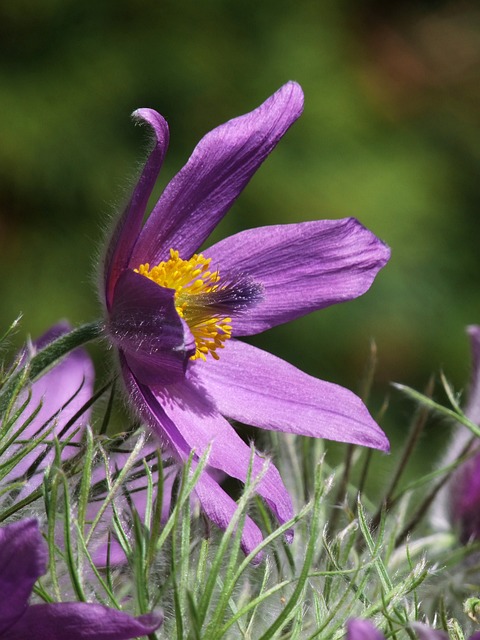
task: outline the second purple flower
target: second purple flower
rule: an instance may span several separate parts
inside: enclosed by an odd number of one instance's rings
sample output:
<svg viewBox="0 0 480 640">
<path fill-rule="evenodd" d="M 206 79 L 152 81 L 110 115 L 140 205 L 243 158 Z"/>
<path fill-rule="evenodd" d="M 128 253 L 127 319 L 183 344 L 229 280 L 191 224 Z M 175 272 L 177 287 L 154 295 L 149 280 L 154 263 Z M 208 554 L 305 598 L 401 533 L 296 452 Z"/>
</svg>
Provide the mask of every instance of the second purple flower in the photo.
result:
<svg viewBox="0 0 480 640">
<path fill-rule="evenodd" d="M 144 213 L 167 149 L 169 136 L 167 124 L 160 114 L 147 108 L 136 111 L 133 117 L 151 126 L 155 143 L 128 205 L 113 233 L 106 252 L 101 293 L 107 316 L 106 329 L 112 343 L 117 347 L 122 375 L 133 405 L 158 438 L 180 460 L 186 460 L 193 449 L 199 457 L 210 446 L 208 465 L 244 482 L 249 470 L 250 450 L 227 420 L 233 419 L 262 428 L 336 440 L 387 450 L 388 441 L 359 398 L 342 387 L 315 379 L 274 356 L 238 340 L 335 303 L 350 300 L 366 292 L 389 257 L 389 249 L 355 219 L 324 220 L 246 230 L 196 253 L 265 159 L 303 110 L 303 90 L 294 82 L 288 82 L 258 108 L 211 131 L 199 143 L 185 166 L 169 183 L 144 224 Z M 205 471 L 195 489 L 208 516 L 221 527 L 226 527 L 237 505 Z M 274 465 L 270 464 L 257 489 L 282 523 L 293 516 L 291 500 Z M 250 551 L 261 539 L 260 530 L 248 519 L 244 534 L 243 547 Z M 257 454 L 253 469 L 254 476 L 261 471 L 264 460 Z"/>
</svg>

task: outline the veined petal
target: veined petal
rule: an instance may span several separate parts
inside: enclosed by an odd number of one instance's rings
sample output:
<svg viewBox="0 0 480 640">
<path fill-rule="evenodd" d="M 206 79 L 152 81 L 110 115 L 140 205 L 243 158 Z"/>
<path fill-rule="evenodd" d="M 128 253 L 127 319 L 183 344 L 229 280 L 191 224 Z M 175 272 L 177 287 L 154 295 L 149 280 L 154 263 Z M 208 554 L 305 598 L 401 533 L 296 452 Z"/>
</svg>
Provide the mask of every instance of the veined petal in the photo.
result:
<svg viewBox="0 0 480 640">
<path fill-rule="evenodd" d="M 130 368 L 138 379 L 145 384 L 170 383 L 183 378 L 188 359 L 195 351 L 195 342 L 186 324 L 179 316 L 174 303 L 174 291 L 160 286 L 147 278 L 128 269 L 120 277 L 117 282 L 107 329 L 113 342 L 124 354 Z"/>
<path fill-rule="evenodd" d="M 168 145 L 169 139 L 168 125 L 162 116 L 152 109 L 139 109 L 132 114 L 134 119 L 149 124 L 154 134 L 154 146 L 145 165 L 129 202 L 123 214 L 117 223 L 109 241 L 104 262 L 104 273 L 105 303 L 108 310 L 111 306 L 116 282 L 123 270 L 127 268 L 131 253 L 140 231 L 148 201 L 162 165 Z"/>
<path fill-rule="evenodd" d="M 380 428 L 374 421 L 362 401 L 350 391 L 340 386 L 314 378 L 269 353 L 242 342 L 232 339 L 225 344 L 218 361 L 207 361 L 195 366 L 195 373 L 220 412 L 226 416 L 258 427 L 351 443 L 385 450 L 389 448 L 388 440 Z"/>
<path fill-rule="evenodd" d="M 94 603 L 54 603 L 34 605 L 30 606 L 16 623 L 12 627 L 2 634 L 2 640 L 24 640 L 29 637 L 38 640 L 128 640 L 144 636 L 154 632 L 161 625 L 163 618 L 160 614 L 147 614 L 136 618 L 124 612 Z"/>
<path fill-rule="evenodd" d="M 70 353 L 31 385 L 28 405 L 9 433 L 9 438 L 24 425 L 41 404 L 41 407 L 27 427 L 19 435 L 20 440 L 39 438 L 45 433 L 51 432 L 47 439 L 51 440 L 55 436 L 69 443 L 64 446 L 61 459 L 66 460 L 74 456 L 79 451 L 76 445 L 80 442 L 83 432 L 90 418 L 91 410 L 81 411 L 87 401 L 92 397 L 94 381 L 94 370 L 92 361 L 84 349 L 78 348 Z M 17 463 L 14 469 L 1 480 L 5 483 L 19 479 L 27 473 L 32 474 L 28 484 L 28 492 L 34 490 L 42 481 L 42 476 L 39 472 L 43 470 L 52 462 L 55 453 L 52 445 L 38 445 Z M 54 326 L 32 345 L 35 350 L 39 350 L 70 330 L 68 323 L 62 322 Z M 2 462 L 11 457 L 24 445 L 13 443 L 1 458 Z M 19 397 L 18 406 L 27 401 L 27 391 Z M 78 418 L 74 419 L 80 411 Z"/>
<path fill-rule="evenodd" d="M 295 224 L 270 226 L 247 230 L 226 238 L 203 252 L 220 274 L 227 274 L 231 271 L 244 274 L 263 286 L 263 298 L 248 310 L 232 317 L 233 334 L 237 336 L 256 334 L 278 324 L 287 322 L 313 311 L 358 297 L 368 290 L 378 272 L 388 261 L 390 254 L 389 248 L 353 217 L 339 220 L 322 220 Z"/>
<path fill-rule="evenodd" d="M 155 206 L 142 231 L 132 255 L 130 265 L 133 269 L 145 262 L 156 264 L 167 259 L 170 247 L 178 250 L 182 258 L 188 259 L 201 245 L 231 206 L 258 168 L 303 110 L 303 92 L 297 83 L 288 82 L 254 111 L 229 121 L 207 134 L 198 144 L 187 163 L 171 181 Z"/>
<path fill-rule="evenodd" d="M 347 631 L 346 640 L 385 640 L 385 636 L 379 631 L 375 627 L 370 621 L 361 619 L 350 619 L 347 623 Z"/>
<path fill-rule="evenodd" d="M 37 521 L 33 519 L 26 519 L 4 526 L 0 530 L 0 634 L 2 638 L 7 638 L 8 634 L 6 630 L 20 618 L 25 610 L 35 582 L 46 571 L 48 554 L 46 547 L 39 530 Z"/>
</svg>

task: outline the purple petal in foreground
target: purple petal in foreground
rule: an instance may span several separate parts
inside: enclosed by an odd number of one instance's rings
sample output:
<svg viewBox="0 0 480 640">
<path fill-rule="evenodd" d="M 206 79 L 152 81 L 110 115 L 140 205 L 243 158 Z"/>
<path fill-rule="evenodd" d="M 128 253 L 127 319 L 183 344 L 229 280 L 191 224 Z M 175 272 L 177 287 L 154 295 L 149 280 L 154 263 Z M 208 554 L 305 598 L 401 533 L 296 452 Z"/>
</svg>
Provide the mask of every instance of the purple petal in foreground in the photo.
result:
<svg viewBox="0 0 480 640">
<path fill-rule="evenodd" d="M 226 238 L 205 251 L 204 255 L 212 259 L 212 266 L 222 274 L 233 272 L 247 275 L 262 286 L 263 298 L 250 309 L 232 318 L 233 335 L 252 335 L 324 307 L 356 298 L 368 290 L 378 272 L 389 261 L 390 249 L 353 217 L 340 220 L 323 220 L 294 224 L 270 226 L 247 230 Z"/>
<path fill-rule="evenodd" d="M 298 84 L 289 81 L 259 107 L 250 113 L 231 120 L 208 133 L 198 144 L 187 163 L 171 181 L 154 208 L 141 233 L 130 261 L 130 267 L 136 268 L 143 263 L 157 264 L 166 259 L 170 248 L 178 250 L 182 258 L 188 259 L 200 246 L 219 222 L 259 167 L 303 110 L 303 92 Z"/>
<path fill-rule="evenodd" d="M 97 604 L 89 603 L 53 603 L 28 606 L 28 601 L 36 580 L 46 572 L 48 555 L 46 545 L 40 533 L 37 520 L 32 519 L 10 524 L 0 528 L 0 635 L 3 640 L 24 640 L 29 637 L 38 640 L 128 640 L 151 633 L 159 627 L 162 621 L 161 616 L 153 614 L 136 618 L 126 613 Z"/>
<path fill-rule="evenodd" d="M 28 608 L 17 623 L 1 635 L 2 640 L 26 640 L 26 638 L 35 638 L 35 640 L 126 640 L 133 639 L 153 633 L 162 624 L 162 616 L 154 614 L 148 614 L 136 618 L 126 613 L 97 604 L 89 603 L 55 603 L 34 605 Z"/>
<path fill-rule="evenodd" d="M 387 451 L 390 447 L 387 438 L 371 417 L 362 401 L 350 391 L 340 386 L 311 377 L 293 366 L 269 353 L 242 342 L 232 339 L 227 342 L 218 361 L 203 363 L 195 368 L 195 373 L 220 412 L 229 418 L 263 428 L 357 444 Z"/>
<path fill-rule="evenodd" d="M 26 519 L 0 528 L 0 636 L 6 639 L 6 630 L 20 618 L 26 609 L 29 598 L 36 580 L 45 573 L 47 565 L 47 551 L 35 519 Z M 23 640 L 29 636 L 24 636 Z"/>
<path fill-rule="evenodd" d="M 104 286 L 105 302 L 107 309 L 111 307 L 115 285 L 123 270 L 127 267 L 132 250 L 142 227 L 144 215 L 148 201 L 163 162 L 169 140 L 168 126 L 163 117 L 152 109 L 140 109 L 133 113 L 133 117 L 148 124 L 153 131 L 155 137 L 154 146 L 147 161 L 129 202 L 122 216 L 117 223 L 108 245 L 104 262 Z"/>
</svg>

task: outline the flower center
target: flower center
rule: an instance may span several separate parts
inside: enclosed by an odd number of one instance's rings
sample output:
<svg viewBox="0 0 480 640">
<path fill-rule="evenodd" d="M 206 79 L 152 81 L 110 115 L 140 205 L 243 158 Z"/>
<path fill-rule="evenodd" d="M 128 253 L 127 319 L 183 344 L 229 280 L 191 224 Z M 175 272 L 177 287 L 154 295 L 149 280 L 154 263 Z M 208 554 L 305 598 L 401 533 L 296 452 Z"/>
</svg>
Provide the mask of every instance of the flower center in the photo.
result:
<svg viewBox="0 0 480 640">
<path fill-rule="evenodd" d="M 224 342 L 230 338 L 232 330 L 231 319 L 228 314 L 229 310 L 238 308 L 239 297 L 235 287 L 239 283 L 228 281 L 222 283 L 219 272 L 210 270 L 211 259 L 207 259 L 201 254 L 195 254 L 188 260 L 181 259 L 178 252 L 170 248 L 170 259 L 151 268 L 148 263 L 142 264 L 134 271 L 152 280 L 160 286 L 175 290 L 175 306 L 179 315 L 186 321 L 195 340 L 196 351 L 191 360 L 201 359 L 206 360 L 206 355 L 211 354 L 214 359 L 219 360 L 217 349 L 223 348 Z"/>
</svg>

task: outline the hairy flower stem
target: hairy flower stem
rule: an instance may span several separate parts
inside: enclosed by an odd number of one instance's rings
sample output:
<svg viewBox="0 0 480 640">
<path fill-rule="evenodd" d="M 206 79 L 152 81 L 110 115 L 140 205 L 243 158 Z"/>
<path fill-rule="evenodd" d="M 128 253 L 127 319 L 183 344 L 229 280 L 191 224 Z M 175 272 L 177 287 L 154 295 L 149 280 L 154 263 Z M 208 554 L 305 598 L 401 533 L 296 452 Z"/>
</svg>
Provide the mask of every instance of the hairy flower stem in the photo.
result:
<svg viewBox="0 0 480 640">
<path fill-rule="evenodd" d="M 349 445 L 346 452 L 344 469 L 337 493 L 334 500 L 334 505 L 344 504 L 348 508 L 348 488 L 353 461 L 353 457 L 356 449 L 355 445 Z M 371 340 L 369 354 L 365 369 L 360 396 L 365 404 L 367 404 L 373 383 L 376 368 L 378 360 L 377 355 L 377 348 L 375 342 Z M 336 508 L 333 512 L 328 524 L 328 533 L 330 537 L 334 535 L 340 510 Z M 369 450 L 367 455 L 371 455 L 371 450 Z M 366 469 L 364 469 L 366 478 Z M 360 494 L 361 490 L 357 493 Z"/>
<path fill-rule="evenodd" d="M 399 463 L 395 473 L 391 481 L 381 505 L 378 509 L 372 520 L 372 529 L 378 527 L 382 511 L 390 509 L 394 501 L 393 496 L 402 475 L 424 429 L 430 412 L 427 407 L 422 407 L 418 413 L 410 430 L 409 436 Z M 433 392 L 434 384 L 433 378 L 430 378 L 425 390 L 425 396 L 431 397 Z"/>
<path fill-rule="evenodd" d="M 36 354 L 30 361 L 29 379 L 32 381 L 40 375 L 43 371 L 69 352 L 76 348 L 101 336 L 103 332 L 103 322 L 96 321 L 91 323 L 84 325 L 58 338 Z"/>
<path fill-rule="evenodd" d="M 350 444 L 347 448 L 344 465 L 344 470 L 339 485 L 333 504 L 336 506 L 347 503 L 348 497 L 348 486 L 352 464 L 353 455 L 355 450 L 355 445 Z M 341 510 L 337 508 L 332 510 L 332 514 L 328 524 L 328 536 L 332 537 L 336 530 L 338 518 Z"/>
</svg>

